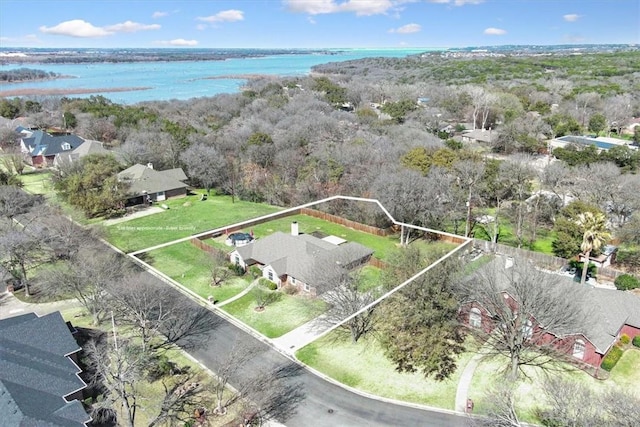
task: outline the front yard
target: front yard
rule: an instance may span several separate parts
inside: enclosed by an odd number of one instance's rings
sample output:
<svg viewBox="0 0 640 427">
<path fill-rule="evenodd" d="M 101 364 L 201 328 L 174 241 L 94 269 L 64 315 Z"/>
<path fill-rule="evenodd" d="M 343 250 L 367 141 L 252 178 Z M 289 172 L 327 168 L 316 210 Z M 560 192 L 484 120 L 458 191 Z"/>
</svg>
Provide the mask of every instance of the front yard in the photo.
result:
<svg viewBox="0 0 640 427">
<path fill-rule="evenodd" d="M 207 254 L 187 241 L 145 253 L 143 257 L 144 261 L 149 263 L 155 268 L 205 299 L 212 295 L 217 302 L 222 302 L 242 292 L 249 284 L 251 279 L 247 276 L 239 277 L 233 277 L 220 286 L 211 287 L 211 271 L 207 259 Z"/>
<path fill-rule="evenodd" d="M 327 309 L 327 304 L 321 300 L 300 295 L 296 296 L 288 295 L 279 291 L 281 299 L 271 304 L 267 305 L 264 311 L 256 311 L 256 302 L 251 292 L 239 299 L 221 307 L 221 309 L 269 338 L 277 338 L 317 317 Z"/>
<path fill-rule="evenodd" d="M 560 371 L 547 372 L 550 375 L 563 376 L 570 380 L 578 382 L 584 386 L 598 392 L 604 391 L 610 388 L 615 388 L 640 397 L 640 350 L 631 348 L 625 352 L 611 372 L 610 377 L 606 380 L 597 380 L 582 370 Z M 528 379 L 521 375 L 516 388 L 516 408 L 523 421 L 534 423 L 538 421 L 534 415 L 535 408 L 544 403 L 542 386 L 546 372 L 525 366 Z M 491 402 L 491 398 L 487 393 L 503 378 L 499 370 L 505 366 L 506 360 L 497 359 L 483 360 L 476 370 L 469 391 L 469 397 L 473 399 L 475 405 L 474 412 L 481 413 L 486 413 L 488 407 Z"/>
<path fill-rule="evenodd" d="M 363 338 L 353 345 L 350 340 L 337 339 L 335 333 L 330 334 L 304 347 L 296 352 L 296 357 L 304 363 L 336 380 L 349 386 L 375 395 L 404 401 L 453 410 L 455 406 L 455 396 L 460 375 L 473 353 L 464 353 L 459 357 L 457 370 L 450 378 L 444 381 L 436 381 L 432 379 L 426 379 L 421 373 L 399 373 L 391 361 L 384 356 L 383 350 L 378 342 L 373 338 Z"/>
</svg>

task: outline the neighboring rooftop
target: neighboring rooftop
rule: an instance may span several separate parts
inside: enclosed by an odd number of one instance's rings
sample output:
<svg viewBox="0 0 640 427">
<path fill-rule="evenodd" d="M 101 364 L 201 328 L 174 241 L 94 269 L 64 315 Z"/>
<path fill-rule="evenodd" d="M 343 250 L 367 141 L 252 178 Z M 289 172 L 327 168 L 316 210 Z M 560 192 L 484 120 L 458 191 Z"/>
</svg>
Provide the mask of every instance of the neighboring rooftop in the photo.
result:
<svg viewBox="0 0 640 427">
<path fill-rule="evenodd" d="M 129 194 L 136 195 L 148 194 L 188 187 L 182 181 L 187 179 L 182 169 L 178 168 L 161 171 L 154 170 L 151 164 L 148 165 L 136 164 L 118 174 L 118 179 L 131 183 Z"/>
<path fill-rule="evenodd" d="M 81 427 L 91 420 L 78 399 L 64 399 L 85 388 L 86 384 L 78 376 L 81 369 L 68 357 L 81 349 L 73 338 L 69 329 L 58 311 L 45 316 L 39 317 L 32 313 L 0 320 L 0 417 L 3 425 Z"/>
<path fill-rule="evenodd" d="M 36 156 L 40 155 L 45 156 L 54 156 L 57 154 L 74 150 L 84 143 L 85 140 L 76 135 L 65 135 L 53 136 L 41 130 L 36 130 L 28 137 L 22 138 L 22 141 L 25 147 L 29 152 L 31 156 Z"/>
</svg>

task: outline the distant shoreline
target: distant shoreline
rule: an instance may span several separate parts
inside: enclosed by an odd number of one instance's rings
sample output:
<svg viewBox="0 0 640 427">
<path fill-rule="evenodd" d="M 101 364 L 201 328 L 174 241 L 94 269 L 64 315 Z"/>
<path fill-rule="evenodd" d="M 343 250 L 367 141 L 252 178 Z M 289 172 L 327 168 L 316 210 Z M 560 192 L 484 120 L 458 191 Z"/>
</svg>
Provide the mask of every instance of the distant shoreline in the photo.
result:
<svg viewBox="0 0 640 427">
<path fill-rule="evenodd" d="M 219 80 L 236 79 L 245 80 L 263 78 L 277 79 L 282 76 L 264 74 L 228 74 L 230 75 L 209 76 L 205 77 L 201 77 L 193 80 Z"/>
<path fill-rule="evenodd" d="M 114 88 L 96 88 L 84 89 L 80 88 L 76 89 L 58 89 L 52 88 L 48 89 L 26 88 L 0 91 L 0 97 L 23 96 L 31 96 L 36 95 L 40 96 L 53 95 L 69 95 L 80 94 L 103 93 L 119 92 L 140 91 L 152 89 L 152 87 L 116 87 Z"/>
</svg>

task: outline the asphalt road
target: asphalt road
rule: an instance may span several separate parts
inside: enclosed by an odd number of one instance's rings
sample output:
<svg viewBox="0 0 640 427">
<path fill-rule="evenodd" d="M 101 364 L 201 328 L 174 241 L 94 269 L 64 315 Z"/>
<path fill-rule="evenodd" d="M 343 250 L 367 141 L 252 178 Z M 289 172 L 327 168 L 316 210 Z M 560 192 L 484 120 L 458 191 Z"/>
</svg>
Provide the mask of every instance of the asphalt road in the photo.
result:
<svg viewBox="0 0 640 427">
<path fill-rule="evenodd" d="M 285 395 L 279 403 L 280 409 L 276 414 L 278 421 L 291 427 L 298 426 L 328 427 L 345 426 L 468 426 L 468 418 L 441 412 L 423 410 L 373 399 L 351 392 L 306 370 L 258 339 L 212 313 L 218 320 L 204 347 L 190 352 L 193 356 L 214 372 L 227 360 L 228 356 L 238 345 L 247 346 L 251 357 L 244 365 L 240 374 L 231 380 L 231 384 L 245 382 L 264 374 L 282 377 L 281 381 L 291 389 L 295 389 L 297 395 L 292 397 Z"/>
</svg>

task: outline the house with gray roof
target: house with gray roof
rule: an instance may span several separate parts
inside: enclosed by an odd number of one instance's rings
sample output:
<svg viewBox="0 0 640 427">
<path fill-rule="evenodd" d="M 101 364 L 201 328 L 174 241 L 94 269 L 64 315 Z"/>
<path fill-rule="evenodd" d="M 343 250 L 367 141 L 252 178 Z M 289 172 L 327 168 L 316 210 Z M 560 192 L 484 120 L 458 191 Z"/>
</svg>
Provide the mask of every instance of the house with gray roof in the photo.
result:
<svg viewBox="0 0 640 427">
<path fill-rule="evenodd" d="M 41 130 L 36 130 L 21 139 L 21 150 L 30 164 L 35 167 L 45 167 L 52 166 L 57 154 L 72 152 L 86 141 L 79 136 L 70 134 L 52 135 Z"/>
<path fill-rule="evenodd" d="M 53 167 L 59 167 L 63 165 L 70 164 L 86 156 L 93 154 L 108 154 L 111 152 L 104 148 L 102 142 L 91 140 L 85 140 L 84 143 L 69 152 L 58 153 L 55 157 L 53 163 Z"/>
<path fill-rule="evenodd" d="M 334 274 L 345 273 L 368 262 L 373 253 L 371 249 L 354 242 L 347 242 L 335 236 L 320 238 L 312 235 L 298 233 L 298 223 L 292 223 L 292 233 L 276 232 L 264 238 L 255 240 L 248 244 L 237 248 L 229 254 L 231 261 L 245 269 L 252 266 L 256 266 L 260 268 L 263 277 L 277 284 L 279 288 L 286 285 L 292 286 L 303 292 L 313 295 L 319 295 L 329 290 L 336 281 L 328 280 L 327 274 Z"/>
<path fill-rule="evenodd" d="M 155 170 L 150 162 L 146 165 L 138 164 L 134 165 L 118 174 L 118 179 L 129 184 L 127 205 L 130 206 L 163 201 L 170 198 L 181 197 L 186 196 L 188 185 L 183 182 L 188 179 L 181 167 L 162 171 Z"/>
<path fill-rule="evenodd" d="M 74 360 L 81 349 L 75 341 L 69 328 L 58 311 L 45 316 L 39 317 L 31 313 L 0 320 L 0 418 L 2 426 L 39 426 L 82 427 L 91 421 L 80 400 L 86 385 L 79 376 L 80 370 Z"/>
<path fill-rule="evenodd" d="M 632 339 L 636 336 L 640 336 L 640 297 L 628 291 L 581 285 L 568 276 L 554 276 L 550 283 L 554 286 L 563 286 L 563 296 L 570 300 L 578 301 L 582 310 L 587 314 L 588 322 L 570 331 L 545 329 L 544 325 L 534 325 L 544 333 L 538 334 L 544 342 L 554 342 L 557 349 L 567 353 L 577 364 L 599 368 L 603 359 L 624 333 Z M 488 335 L 496 325 L 492 320 L 493 314 L 488 307 L 484 307 L 474 301 L 466 301 L 460 309 L 460 320 L 469 327 L 482 328 Z M 495 277 L 505 297 L 513 299 L 513 309 L 517 310 L 518 303 L 511 294 L 507 283 L 501 283 L 506 276 L 499 273 L 509 268 L 509 263 L 500 257 L 496 259 L 483 268 L 498 272 Z M 473 276 L 469 281 L 469 286 L 473 286 Z"/>
</svg>

